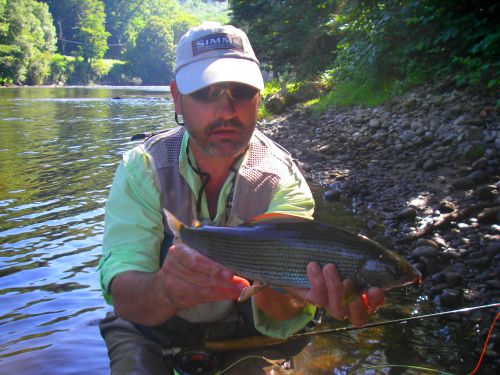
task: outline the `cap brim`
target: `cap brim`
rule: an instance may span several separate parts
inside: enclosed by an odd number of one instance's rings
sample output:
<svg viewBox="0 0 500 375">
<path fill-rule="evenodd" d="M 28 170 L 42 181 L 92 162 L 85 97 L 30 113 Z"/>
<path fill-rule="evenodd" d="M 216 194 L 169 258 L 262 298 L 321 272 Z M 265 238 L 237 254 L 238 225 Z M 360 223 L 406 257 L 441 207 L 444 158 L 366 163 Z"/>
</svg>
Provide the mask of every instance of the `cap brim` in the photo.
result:
<svg viewBox="0 0 500 375">
<path fill-rule="evenodd" d="M 219 58 L 217 59 L 207 59 L 194 62 L 178 70 L 176 74 L 176 84 L 181 94 L 187 95 L 210 85 L 222 82 L 236 82 L 252 86 L 263 91 L 264 85 L 262 75 L 258 64 L 250 60 L 238 58 Z"/>
</svg>

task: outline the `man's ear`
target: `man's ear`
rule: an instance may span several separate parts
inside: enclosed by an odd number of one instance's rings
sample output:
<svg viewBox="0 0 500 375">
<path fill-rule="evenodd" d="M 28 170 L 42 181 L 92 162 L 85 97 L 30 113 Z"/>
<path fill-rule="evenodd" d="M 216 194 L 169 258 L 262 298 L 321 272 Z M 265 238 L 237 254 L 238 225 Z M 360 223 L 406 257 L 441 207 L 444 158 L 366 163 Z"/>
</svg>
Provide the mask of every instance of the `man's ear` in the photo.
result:
<svg viewBox="0 0 500 375">
<path fill-rule="evenodd" d="M 172 98 L 174 102 L 174 108 L 176 113 L 180 115 L 182 115 L 181 95 L 182 95 L 179 91 L 176 84 L 175 80 L 171 80 L 170 85 L 170 91 Z"/>
</svg>

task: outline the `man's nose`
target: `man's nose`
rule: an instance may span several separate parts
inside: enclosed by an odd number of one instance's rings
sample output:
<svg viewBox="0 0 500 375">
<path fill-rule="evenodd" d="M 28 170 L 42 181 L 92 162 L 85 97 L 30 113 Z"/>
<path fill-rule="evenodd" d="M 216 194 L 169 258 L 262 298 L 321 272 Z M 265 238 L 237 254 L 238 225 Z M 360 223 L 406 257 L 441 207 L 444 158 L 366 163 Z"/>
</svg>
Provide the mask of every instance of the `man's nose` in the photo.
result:
<svg viewBox="0 0 500 375">
<path fill-rule="evenodd" d="M 235 102 L 231 97 L 229 92 L 228 91 L 224 91 L 217 102 L 217 106 L 219 115 L 222 119 L 227 119 L 235 117 L 236 113 L 235 106 Z"/>
</svg>

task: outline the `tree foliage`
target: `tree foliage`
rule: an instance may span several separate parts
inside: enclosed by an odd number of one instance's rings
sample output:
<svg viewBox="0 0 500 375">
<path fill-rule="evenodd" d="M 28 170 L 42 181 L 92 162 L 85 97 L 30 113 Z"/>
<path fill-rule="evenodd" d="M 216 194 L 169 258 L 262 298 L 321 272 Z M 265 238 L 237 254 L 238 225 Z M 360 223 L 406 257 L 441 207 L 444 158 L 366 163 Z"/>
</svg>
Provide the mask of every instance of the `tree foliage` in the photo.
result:
<svg viewBox="0 0 500 375">
<path fill-rule="evenodd" d="M 0 82 L 26 82 L 30 84 L 41 84 L 50 72 L 50 62 L 52 54 L 55 49 L 55 31 L 47 5 L 33 0 L 0 0 Z"/>
<path fill-rule="evenodd" d="M 143 83 L 150 84 L 154 83 L 165 84 L 169 84 L 174 67 L 175 55 L 174 38 L 171 26 L 166 20 L 159 17 L 154 16 L 149 19 L 148 25 L 138 33 L 136 47 L 129 53 L 129 57 L 134 67 L 134 72 L 141 78 Z"/>
<path fill-rule="evenodd" d="M 227 3 L 198 0 L 179 1 L 175 0 L 0 0 L 0 83 L 41 83 L 50 73 L 50 79 L 59 82 L 82 83 L 98 82 L 101 76 L 109 70 L 112 78 L 120 77 L 119 82 L 133 82 L 164 83 L 172 76 L 175 59 L 173 51 L 178 40 L 188 29 L 206 19 L 227 20 Z M 118 65 L 115 70 L 103 69 L 107 64 L 99 60 L 104 58 L 126 60 Z M 56 39 L 58 54 L 52 60 Z"/>
<path fill-rule="evenodd" d="M 259 57 L 275 72 L 291 72 L 301 77 L 315 77 L 326 69 L 331 80 L 385 81 L 410 82 L 444 76 L 453 77 L 457 83 L 486 84 L 491 87 L 499 85 L 498 75 L 500 56 L 500 25 L 497 19 L 500 7 L 497 1 L 489 0 L 356 0 L 309 0 L 305 1 L 291 0 L 257 0 L 249 2 L 241 0 L 229 0 L 232 22 L 246 29 Z"/>
<path fill-rule="evenodd" d="M 101 1 L 95 0 L 80 0 L 80 10 L 78 20 L 76 26 L 78 31 L 76 35 L 80 41 L 79 48 L 79 54 L 83 59 L 85 63 L 88 63 L 95 59 L 102 59 L 108 48 L 107 43 L 107 39 L 110 33 L 105 30 L 105 20 L 104 5 Z"/>
<path fill-rule="evenodd" d="M 79 9 L 80 0 L 43 0 L 43 2 L 47 3 L 53 18 L 58 40 L 58 52 L 64 55 L 69 55 L 73 52 L 78 50 L 78 43 L 74 43 L 77 39 L 75 35 L 77 32 L 76 26 L 79 14 Z"/>
<path fill-rule="evenodd" d="M 319 71 L 331 63 L 339 37 L 331 23 L 332 12 L 334 11 L 336 2 L 329 0 L 320 1 L 310 0 L 258 0 L 249 2 L 242 0 L 229 0 L 232 22 L 248 31 L 251 42 L 258 56 L 267 67 L 277 73 L 292 71 L 302 76 L 307 76 L 312 72 Z"/>
<path fill-rule="evenodd" d="M 213 1 L 191 0 L 180 0 L 179 2 L 183 9 L 190 14 L 194 16 L 200 21 L 211 21 L 218 22 L 222 24 L 225 24 L 229 23 L 228 9 L 228 5 L 226 1 Z"/>
</svg>

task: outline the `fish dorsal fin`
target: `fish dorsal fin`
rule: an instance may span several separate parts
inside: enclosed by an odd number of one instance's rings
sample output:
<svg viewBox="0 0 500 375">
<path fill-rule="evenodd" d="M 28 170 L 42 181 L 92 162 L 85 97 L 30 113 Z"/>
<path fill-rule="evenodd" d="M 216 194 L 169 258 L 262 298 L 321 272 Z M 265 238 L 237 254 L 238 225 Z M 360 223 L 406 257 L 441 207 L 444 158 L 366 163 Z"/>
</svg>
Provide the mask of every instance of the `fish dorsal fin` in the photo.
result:
<svg viewBox="0 0 500 375">
<path fill-rule="evenodd" d="M 253 225 L 267 223 L 265 224 L 274 223 L 290 223 L 303 222 L 307 222 L 312 221 L 303 217 L 293 215 L 289 214 L 279 213 L 265 213 L 252 218 L 242 225 Z"/>
</svg>

